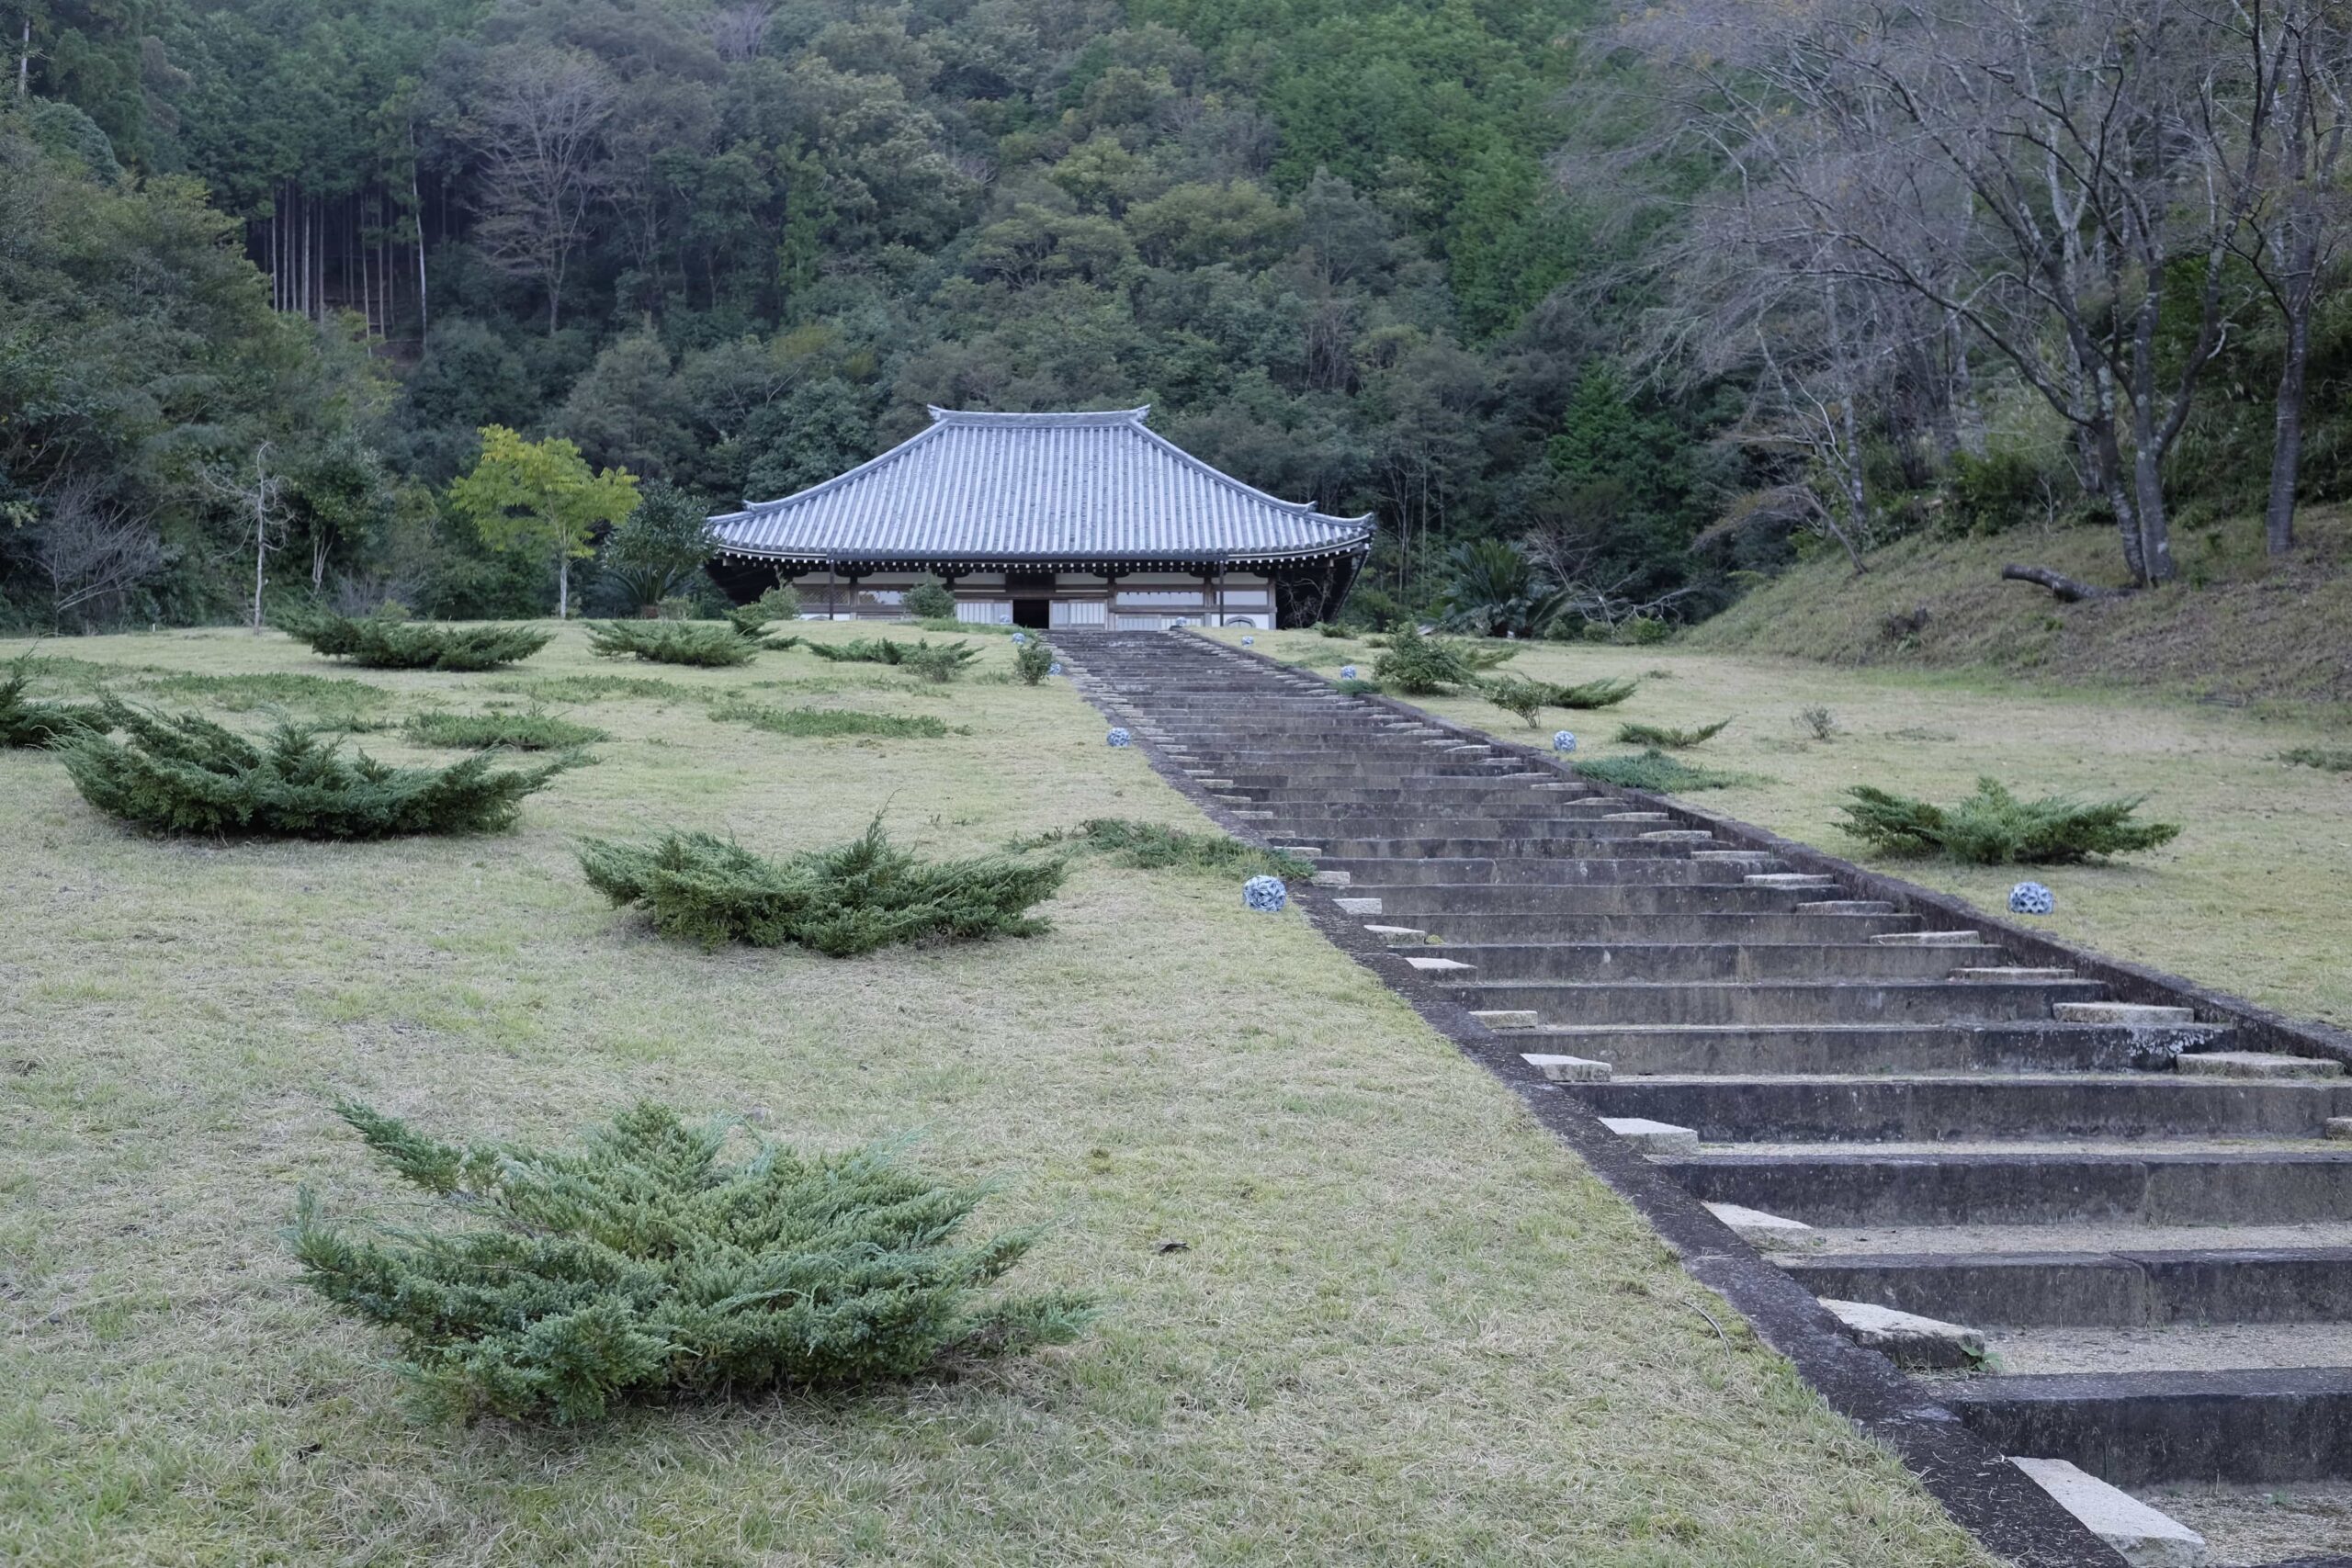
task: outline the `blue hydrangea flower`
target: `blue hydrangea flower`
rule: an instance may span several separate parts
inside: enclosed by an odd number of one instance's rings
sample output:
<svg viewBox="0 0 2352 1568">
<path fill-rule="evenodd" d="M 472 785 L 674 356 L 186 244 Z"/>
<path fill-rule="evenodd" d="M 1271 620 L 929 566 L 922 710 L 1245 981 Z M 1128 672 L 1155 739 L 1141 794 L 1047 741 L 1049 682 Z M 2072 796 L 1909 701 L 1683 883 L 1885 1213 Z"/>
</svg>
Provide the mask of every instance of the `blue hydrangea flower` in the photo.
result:
<svg viewBox="0 0 2352 1568">
<path fill-rule="evenodd" d="M 2008 896 L 2007 908 L 2011 913 L 2032 916 L 2046 916 L 2054 912 L 2054 896 L 2051 889 L 2038 882 L 2027 881 L 2015 886 Z"/>
<path fill-rule="evenodd" d="M 1340 680 L 1352 681 L 1358 679 L 1357 666 L 1351 664 L 1342 667 L 1340 672 Z"/>
<path fill-rule="evenodd" d="M 1264 913 L 1280 913 L 1286 905 L 1287 892 L 1285 885 L 1281 878 L 1270 875 L 1260 875 L 1250 878 L 1245 884 L 1243 891 L 1245 906 L 1252 910 Z"/>
<path fill-rule="evenodd" d="M 1063 672 L 1063 666 L 1058 660 L 1050 664 L 1047 673 L 1051 676 L 1060 676 Z"/>
<path fill-rule="evenodd" d="M 1248 647 L 1254 646 L 1254 637 L 1245 636 L 1240 640 L 1242 647 Z"/>
<path fill-rule="evenodd" d="M 1016 631 L 1012 636 L 1011 640 L 1016 646 L 1024 645 L 1029 639 L 1024 632 Z"/>
<path fill-rule="evenodd" d="M 1129 731 L 1124 728 L 1113 728 L 1107 732 L 1106 740 L 1107 745 L 1113 748 L 1126 748 L 1132 744 L 1132 738 Z"/>
<path fill-rule="evenodd" d="M 1572 753 L 1577 749 L 1577 737 L 1572 731 L 1563 730 L 1555 733 L 1551 743 L 1555 751 L 1562 754 Z"/>
</svg>

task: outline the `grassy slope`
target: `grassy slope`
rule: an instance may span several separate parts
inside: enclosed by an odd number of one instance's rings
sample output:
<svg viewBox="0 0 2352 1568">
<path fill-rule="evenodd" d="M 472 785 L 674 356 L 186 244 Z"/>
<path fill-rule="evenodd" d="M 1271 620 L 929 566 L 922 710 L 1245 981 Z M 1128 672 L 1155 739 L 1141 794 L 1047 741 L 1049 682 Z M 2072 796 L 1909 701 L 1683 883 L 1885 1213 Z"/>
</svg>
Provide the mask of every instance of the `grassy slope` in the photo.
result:
<svg viewBox="0 0 2352 1568">
<path fill-rule="evenodd" d="M 1043 939 L 853 960 L 667 945 L 589 894 L 567 849 L 574 832 L 695 824 L 775 850 L 852 834 L 884 801 L 901 837 L 956 853 L 1099 813 L 1198 822 L 1065 686 L 1009 683 L 1009 649 L 991 647 L 983 676 L 945 689 L 784 653 L 731 672 L 621 668 L 684 689 L 948 716 L 972 734 L 929 740 L 786 741 L 661 692 L 576 710 L 617 736 L 495 838 L 368 845 L 153 843 L 96 818 L 48 757 L 0 752 L 0 894 L 15 916 L 0 986 L 0 1555 L 17 1562 L 460 1562 L 465 1563 L 1544 1562 L 1586 1564 L 1984 1563 L 1900 1470 L 1830 1416 L 1505 1093 L 1296 919 L 1250 916 L 1227 883 L 1081 865 Z M 772 1131 L 832 1146 L 918 1128 L 935 1165 L 1004 1178 L 985 1223 L 1043 1221 L 1054 1229 L 1023 1277 L 1100 1291 L 1113 1309 L 1094 1339 L 1067 1351 L 867 1399 L 633 1414 L 588 1433 L 416 1424 L 384 1364 L 389 1342 L 295 1291 L 277 1234 L 300 1180 L 342 1210 L 388 1194 L 323 1102 L 343 1091 L 452 1131 L 553 1138 L 638 1095 L 768 1116 Z M 226 672 L 326 669 L 287 638 L 200 632 L 50 645 L 88 660 Z M 435 694 L 481 706 L 497 677 L 380 673 L 388 716 Z M 527 669 L 597 672 L 574 629 Z M 1735 1330 L 1721 1343 L 1693 1302 Z"/>
<path fill-rule="evenodd" d="M 2286 562 L 2273 564 L 2262 554 L 2258 519 L 2234 519 L 2175 537 L 2182 581 L 2170 588 L 2118 600 L 2061 605 L 2042 589 L 1997 578 L 2005 562 L 2045 565 L 2091 582 L 2114 586 L 2125 581 L 2116 537 L 2106 528 L 2016 531 L 1993 537 L 1908 538 L 1874 553 L 1860 580 L 1840 560 L 1818 559 L 1764 586 L 1689 634 L 1688 646 L 1705 651 L 1799 657 L 1841 664 L 1914 668 L 1973 667 L 2019 676 L 2129 685 L 2233 701 L 2275 697 L 2352 704 L 2352 512 L 2314 507 L 2299 521 L 2304 542 Z M 1890 635 L 1885 621 L 1926 608 L 1928 620 L 1916 636 Z"/>
<path fill-rule="evenodd" d="M 2016 880 L 2033 874 L 2059 896 L 2052 930 L 2098 950 L 2170 969 L 2290 1012 L 2352 1025 L 2352 968 L 2342 961 L 2344 888 L 2352 883 L 2352 776 L 2278 762 L 2277 753 L 2293 746 L 2345 742 L 2333 707 L 2278 702 L 2238 710 L 2162 694 L 2042 689 L 1987 673 L 1848 668 L 1687 649 L 1545 646 L 1527 648 L 1508 668 L 1558 682 L 1623 675 L 1643 679 L 1633 699 L 1603 713 L 1549 712 L 1536 732 L 1479 698 L 1434 699 L 1430 709 L 1517 740 L 1545 739 L 1556 727 L 1577 732 L 1586 756 L 1626 754 L 1610 739 L 1627 719 L 1686 728 L 1736 715 L 1730 730 L 1683 757 L 1753 775 L 1752 783 L 1703 795 L 1705 805 L 1850 857 L 1859 847 L 1837 829 L 1836 806 L 1846 787 L 1867 783 L 1944 801 L 1964 794 L 1982 773 L 2030 793 L 2149 794 L 2147 815 L 2188 827 L 2171 846 L 2106 867 L 1976 868 L 1913 861 L 1871 863 L 1998 910 Z M 1298 632 L 1257 636 L 1258 648 L 1331 673 L 1344 659 L 1370 671 L 1376 650 Z M 1812 705 L 1830 708 L 1841 731 L 1827 743 L 1809 739 L 1795 715 Z"/>
</svg>

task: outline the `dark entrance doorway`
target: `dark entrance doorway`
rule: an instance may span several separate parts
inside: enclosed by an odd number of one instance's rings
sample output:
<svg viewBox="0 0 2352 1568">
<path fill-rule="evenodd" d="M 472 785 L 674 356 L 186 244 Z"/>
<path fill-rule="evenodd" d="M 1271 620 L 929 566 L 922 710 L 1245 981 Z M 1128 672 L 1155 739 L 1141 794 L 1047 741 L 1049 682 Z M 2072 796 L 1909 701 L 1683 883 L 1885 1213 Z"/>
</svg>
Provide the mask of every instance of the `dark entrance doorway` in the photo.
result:
<svg viewBox="0 0 2352 1568">
<path fill-rule="evenodd" d="M 1022 628 L 1049 629 L 1051 600 L 1041 597 L 1032 598 L 1015 598 L 1012 603 L 1012 625 Z"/>
</svg>

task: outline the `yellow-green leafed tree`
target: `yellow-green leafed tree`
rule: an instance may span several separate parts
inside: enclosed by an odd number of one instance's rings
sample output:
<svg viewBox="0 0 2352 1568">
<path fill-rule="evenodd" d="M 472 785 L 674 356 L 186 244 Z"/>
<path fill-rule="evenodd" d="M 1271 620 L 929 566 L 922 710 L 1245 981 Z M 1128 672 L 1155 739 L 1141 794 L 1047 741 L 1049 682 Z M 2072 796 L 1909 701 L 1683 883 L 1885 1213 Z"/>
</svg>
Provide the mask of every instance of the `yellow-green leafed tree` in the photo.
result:
<svg viewBox="0 0 2352 1568">
<path fill-rule="evenodd" d="M 557 436 L 532 443 L 504 426 L 481 427 L 482 452 L 473 470 L 451 482 L 450 500 L 493 549 L 553 552 L 559 567 L 559 618 L 569 617 L 569 561 L 591 556 L 595 526 L 618 525 L 637 505 L 638 478 L 624 468 L 592 472 L 574 443 Z"/>
</svg>

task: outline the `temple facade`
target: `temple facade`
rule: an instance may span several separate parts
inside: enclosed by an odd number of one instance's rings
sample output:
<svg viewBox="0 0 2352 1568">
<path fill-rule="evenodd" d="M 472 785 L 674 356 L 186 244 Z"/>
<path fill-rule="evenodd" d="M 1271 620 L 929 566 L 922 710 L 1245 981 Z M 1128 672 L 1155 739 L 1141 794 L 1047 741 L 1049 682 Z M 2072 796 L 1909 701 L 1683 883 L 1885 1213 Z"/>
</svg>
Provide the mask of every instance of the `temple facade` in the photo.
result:
<svg viewBox="0 0 2352 1568">
<path fill-rule="evenodd" d="M 930 427 L 866 463 L 798 493 L 712 518 L 720 547 L 710 573 L 740 603 L 781 581 L 797 586 L 805 616 L 890 619 L 903 615 L 904 592 L 929 576 L 944 580 L 956 596 L 957 619 L 1047 628 L 1304 625 L 1335 616 L 1371 547 L 1372 517 L 1339 518 L 1264 493 L 1187 454 L 1145 426 L 1146 408 L 1099 412 L 992 413 L 933 409 Z"/>
</svg>

